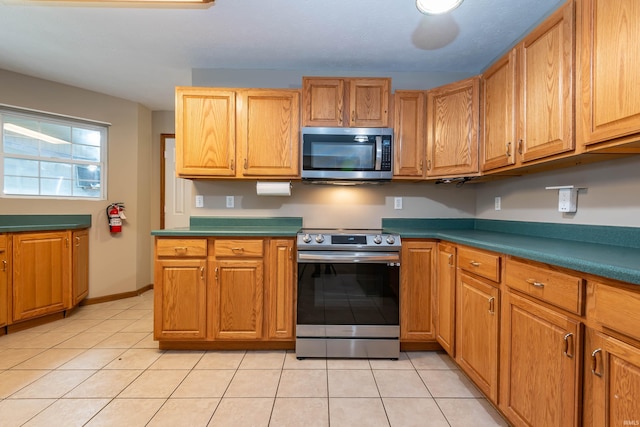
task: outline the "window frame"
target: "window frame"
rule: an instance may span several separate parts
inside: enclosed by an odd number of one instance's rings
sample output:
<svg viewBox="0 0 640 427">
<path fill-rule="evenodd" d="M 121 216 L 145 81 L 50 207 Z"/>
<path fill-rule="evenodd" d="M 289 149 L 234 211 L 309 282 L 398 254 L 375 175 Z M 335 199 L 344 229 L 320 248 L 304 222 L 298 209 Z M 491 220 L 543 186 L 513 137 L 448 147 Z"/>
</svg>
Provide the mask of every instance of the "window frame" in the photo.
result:
<svg viewBox="0 0 640 427">
<path fill-rule="evenodd" d="M 0 104 L 0 198 L 9 199 L 66 200 L 102 201 L 107 200 L 108 164 L 108 147 L 110 123 L 24 108 L 4 104 Z M 99 145 L 100 155 L 100 162 L 85 162 L 76 159 L 60 157 L 49 157 L 40 155 L 34 156 L 16 156 L 5 153 L 4 128 L 5 116 L 17 117 L 44 122 L 48 124 L 67 126 L 73 128 L 96 130 L 100 132 L 102 138 Z M 72 165 L 72 185 L 77 185 L 78 179 L 76 169 L 78 165 L 98 164 L 100 169 L 100 184 L 99 195 L 95 197 L 84 195 L 27 194 L 5 193 L 5 162 L 6 158 L 15 159 L 35 160 L 39 162 L 46 162 Z M 42 179 L 47 179 L 39 174 L 37 175 L 39 192 L 42 192 Z"/>
</svg>

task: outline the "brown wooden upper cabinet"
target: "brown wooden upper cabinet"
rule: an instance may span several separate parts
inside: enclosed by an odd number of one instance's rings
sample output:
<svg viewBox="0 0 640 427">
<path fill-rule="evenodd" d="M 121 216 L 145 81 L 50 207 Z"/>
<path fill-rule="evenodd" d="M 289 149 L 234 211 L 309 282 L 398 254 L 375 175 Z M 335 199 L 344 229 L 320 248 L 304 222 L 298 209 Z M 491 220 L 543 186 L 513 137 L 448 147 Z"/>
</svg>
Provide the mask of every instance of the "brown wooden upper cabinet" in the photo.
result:
<svg viewBox="0 0 640 427">
<path fill-rule="evenodd" d="M 394 179 L 410 179 L 423 178 L 425 174 L 425 120 L 426 96 L 424 91 L 412 90 L 399 90 L 394 93 Z"/>
<path fill-rule="evenodd" d="M 389 114 L 391 83 L 391 78 L 347 78 L 325 77 L 303 77 L 303 114 L 302 125 L 314 127 L 389 127 Z"/>
<path fill-rule="evenodd" d="M 586 146 L 587 150 L 613 147 L 635 141 L 633 146 L 636 153 L 640 145 L 638 141 L 640 132 L 640 52 L 638 48 L 640 37 L 640 5 L 637 0 L 579 0 L 577 4 L 577 54 L 578 58 L 576 102 L 577 108 L 576 125 L 578 142 Z"/>
<path fill-rule="evenodd" d="M 242 178 L 297 177 L 299 173 L 299 128 L 300 94 L 298 90 L 280 89 L 233 89 L 178 87 L 176 91 L 176 171 L 179 176 L 196 178 L 201 177 Z"/>
<path fill-rule="evenodd" d="M 426 145 L 427 177 L 452 177 L 477 175 L 479 171 L 478 164 L 478 140 L 480 113 L 479 82 L 479 77 L 474 77 L 427 91 L 427 132 Z"/>
<path fill-rule="evenodd" d="M 511 51 L 487 69 L 483 75 L 483 133 L 481 155 L 481 170 L 486 171 L 513 165 L 518 166 L 528 162 L 573 151 L 575 147 L 574 126 L 574 82 L 575 2 L 570 0 L 527 36 Z"/>
</svg>

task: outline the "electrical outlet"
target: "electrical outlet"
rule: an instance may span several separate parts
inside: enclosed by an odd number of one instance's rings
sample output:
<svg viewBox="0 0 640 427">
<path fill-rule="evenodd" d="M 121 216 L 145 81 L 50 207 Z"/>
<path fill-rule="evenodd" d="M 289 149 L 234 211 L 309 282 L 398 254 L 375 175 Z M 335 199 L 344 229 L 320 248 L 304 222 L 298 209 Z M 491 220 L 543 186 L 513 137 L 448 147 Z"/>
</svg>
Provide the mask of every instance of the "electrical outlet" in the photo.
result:
<svg viewBox="0 0 640 427">
<path fill-rule="evenodd" d="M 395 197 L 394 200 L 394 209 L 399 210 L 401 210 L 403 207 L 403 202 L 402 197 Z"/>
<path fill-rule="evenodd" d="M 226 208 L 234 208 L 234 196 L 226 196 Z"/>
<path fill-rule="evenodd" d="M 559 189 L 559 201 L 558 208 L 559 212 L 565 212 L 572 213 L 577 211 L 577 195 L 578 189 L 572 188 L 567 188 L 565 189 Z"/>
<path fill-rule="evenodd" d="M 494 200 L 494 206 L 496 211 L 500 211 L 501 209 L 501 198 L 500 196 L 496 196 Z"/>
<path fill-rule="evenodd" d="M 195 198 L 195 207 L 198 208 L 203 208 L 204 206 L 204 196 L 202 195 L 196 195 Z"/>
</svg>

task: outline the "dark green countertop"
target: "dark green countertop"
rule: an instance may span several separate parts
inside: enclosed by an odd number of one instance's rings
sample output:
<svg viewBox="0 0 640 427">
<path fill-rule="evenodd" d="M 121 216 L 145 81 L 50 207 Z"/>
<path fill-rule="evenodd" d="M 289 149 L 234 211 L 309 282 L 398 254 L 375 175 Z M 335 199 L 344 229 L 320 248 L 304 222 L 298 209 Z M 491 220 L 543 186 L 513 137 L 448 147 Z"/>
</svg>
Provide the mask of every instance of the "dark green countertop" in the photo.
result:
<svg viewBox="0 0 640 427">
<path fill-rule="evenodd" d="M 81 229 L 91 227 L 91 215 L 0 215 L 0 233 L 13 232 L 44 231 L 48 231 L 72 229 Z"/>
<path fill-rule="evenodd" d="M 241 217 L 190 217 L 190 227 L 177 228 L 161 230 L 153 230 L 151 234 L 157 236 L 287 236 L 285 237 L 295 236 L 302 227 L 302 218 L 298 217 L 279 217 L 263 218 Z"/>
<path fill-rule="evenodd" d="M 382 219 L 384 231 L 399 233 L 403 238 L 429 238 L 448 241 L 550 264 L 600 276 L 640 285 L 640 228 L 573 225 L 549 223 L 538 223 L 465 219 L 404 220 L 398 219 Z"/>
</svg>

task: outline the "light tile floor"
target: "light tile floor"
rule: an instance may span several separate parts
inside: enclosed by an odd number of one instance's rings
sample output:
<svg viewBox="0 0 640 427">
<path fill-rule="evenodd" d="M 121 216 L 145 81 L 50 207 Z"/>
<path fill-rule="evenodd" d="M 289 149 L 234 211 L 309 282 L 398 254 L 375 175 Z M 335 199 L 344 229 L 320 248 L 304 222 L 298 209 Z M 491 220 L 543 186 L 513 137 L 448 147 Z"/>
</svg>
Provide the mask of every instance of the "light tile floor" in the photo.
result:
<svg viewBox="0 0 640 427">
<path fill-rule="evenodd" d="M 297 360 L 294 352 L 274 351 L 206 351 L 161 351 L 152 337 L 153 295 L 151 291 L 137 297 L 81 307 L 67 318 L 34 328 L 0 337 L 0 426 L 232 426 L 296 426 L 366 427 L 383 426 L 403 427 L 418 426 L 504 426 L 508 425 L 446 355 L 440 352 L 402 352 L 400 360 L 322 359 Z"/>
</svg>

